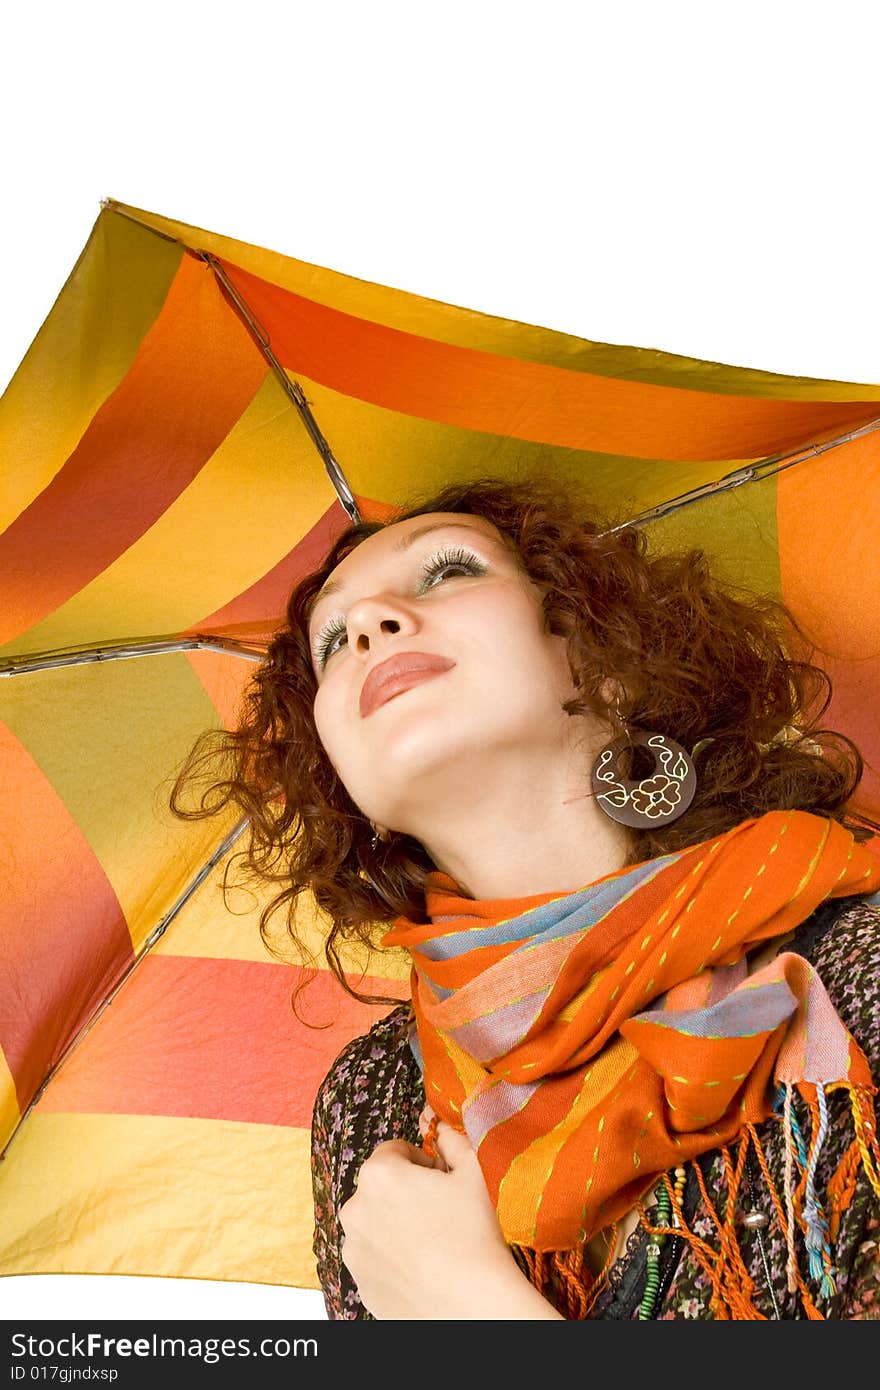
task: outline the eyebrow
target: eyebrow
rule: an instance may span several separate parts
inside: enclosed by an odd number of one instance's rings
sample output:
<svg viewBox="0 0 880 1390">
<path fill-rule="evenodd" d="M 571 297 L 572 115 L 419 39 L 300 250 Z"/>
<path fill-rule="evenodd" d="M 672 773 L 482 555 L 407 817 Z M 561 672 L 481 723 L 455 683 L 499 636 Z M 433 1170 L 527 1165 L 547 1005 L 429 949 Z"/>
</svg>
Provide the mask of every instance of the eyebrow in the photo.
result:
<svg viewBox="0 0 880 1390">
<path fill-rule="evenodd" d="M 430 523 L 406 534 L 395 543 L 394 551 L 399 553 L 407 551 L 420 537 L 438 530 L 461 529 L 470 531 L 491 542 L 492 538 L 478 528 L 466 523 L 447 523 Z M 323 600 L 344 589 L 345 583 L 341 579 L 328 583 L 319 591 L 312 603 L 308 619 L 310 624 L 317 607 Z"/>
</svg>

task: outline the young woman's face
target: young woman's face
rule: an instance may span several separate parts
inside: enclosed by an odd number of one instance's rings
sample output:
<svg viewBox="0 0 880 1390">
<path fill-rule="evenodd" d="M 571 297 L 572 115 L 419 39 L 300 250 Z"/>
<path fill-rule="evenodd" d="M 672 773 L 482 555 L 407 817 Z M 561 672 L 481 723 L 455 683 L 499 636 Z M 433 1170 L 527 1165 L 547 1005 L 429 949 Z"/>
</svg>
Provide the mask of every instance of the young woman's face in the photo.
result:
<svg viewBox="0 0 880 1390">
<path fill-rule="evenodd" d="M 574 692 L 564 639 L 545 632 L 539 591 L 521 568 L 515 552 L 493 524 L 478 516 L 432 512 L 395 523 L 368 537 L 339 563 L 313 605 L 309 627 L 313 666 L 318 683 L 313 711 L 320 740 L 353 801 L 368 818 L 414 835 L 409 819 L 423 823 L 426 797 L 472 788 L 484 794 L 511 759 L 545 751 L 550 758 L 562 746 L 569 717 L 559 708 Z M 373 672 L 390 658 L 399 658 L 402 670 L 383 683 Z M 426 658 L 437 658 L 433 670 L 417 675 L 412 667 Z"/>
</svg>

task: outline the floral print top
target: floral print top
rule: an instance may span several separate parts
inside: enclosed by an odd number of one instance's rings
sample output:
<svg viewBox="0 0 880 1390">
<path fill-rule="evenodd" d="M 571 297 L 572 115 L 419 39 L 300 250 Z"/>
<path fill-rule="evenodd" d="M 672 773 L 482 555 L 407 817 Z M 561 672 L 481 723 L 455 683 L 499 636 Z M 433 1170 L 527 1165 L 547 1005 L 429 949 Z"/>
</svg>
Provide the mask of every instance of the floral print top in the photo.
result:
<svg viewBox="0 0 880 1390">
<path fill-rule="evenodd" d="M 407 1039 L 412 1007 L 407 1002 L 395 1008 L 340 1053 L 318 1090 L 312 1121 L 312 1171 L 315 1212 L 314 1254 L 329 1319 L 372 1319 L 341 1257 L 338 1212 L 354 1191 L 360 1166 L 379 1143 L 396 1137 L 421 1145 L 418 1120 L 426 1100 L 421 1075 Z M 798 952 L 813 964 L 842 1019 L 862 1047 L 875 1078 L 880 1078 L 880 910 L 876 899 L 849 897 L 824 902 L 800 927 L 784 949 Z M 833 1253 L 836 1293 L 822 1297 L 803 1257 L 801 1269 L 817 1308 L 826 1319 L 880 1319 L 880 1200 L 859 1167 L 854 1196 L 842 1215 Z M 749 1182 L 749 1205 L 769 1217 L 764 1228 L 738 1227 L 739 1244 L 754 1287 L 752 1301 L 759 1314 L 768 1320 L 805 1318 L 798 1292 L 789 1292 L 786 1268 L 788 1249 L 768 1193 L 757 1171 Z M 660 1248 L 658 1293 L 651 1316 L 658 1319 L 711 1319 L 711 1281 L 684 1239 L 671 1238 Z M 602 1320 L 638 1319 L 645 1289 L 649 1236 L 637 1225 L 587 1316 Z M 820 1197 L 854 1136 L 847 1094 L 839 1088 L 828 1096 L 828 1131 L 817 1166 L 816 1189 Z M 714 1226 L 691 1163 L 682 1203 L 691 1230 L 714 1247 Z M 757 1130 L 778 1193 L 783 1191 L 785 1159 L 782 1126 L 774 1116 Z M 723 1211 L 727 1186 L 724 1160 L 717 1151 L 704 1155 L 700 1165 L 707 1191 L 716 1195 L 717 1210 Z"/>
</svg>

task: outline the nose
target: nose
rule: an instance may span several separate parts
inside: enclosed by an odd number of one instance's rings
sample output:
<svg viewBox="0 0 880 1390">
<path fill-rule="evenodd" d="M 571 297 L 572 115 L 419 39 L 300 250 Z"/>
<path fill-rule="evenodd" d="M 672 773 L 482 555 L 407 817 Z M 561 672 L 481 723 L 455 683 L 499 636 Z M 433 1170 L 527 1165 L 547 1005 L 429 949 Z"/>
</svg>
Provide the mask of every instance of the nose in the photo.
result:
<svg viewBox="0 0 880 1390">
<path fill-rule="evenodd" d="M 359 599 L 350 605 L 347 620 L 349 648 L 365 658 L 387 641 L 416 632 L 419 626 L 418 617 L 406 602 L 390 592 L 386 592 Z"/>
</svg>

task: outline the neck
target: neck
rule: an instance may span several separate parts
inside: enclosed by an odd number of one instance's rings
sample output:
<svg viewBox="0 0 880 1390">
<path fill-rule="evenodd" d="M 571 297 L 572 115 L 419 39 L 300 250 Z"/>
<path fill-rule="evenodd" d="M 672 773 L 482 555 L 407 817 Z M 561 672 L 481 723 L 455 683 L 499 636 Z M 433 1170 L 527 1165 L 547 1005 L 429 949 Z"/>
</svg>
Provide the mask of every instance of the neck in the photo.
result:
<svg viewBox="0 0 880 1390">
<path fill-rule="evenodd" d="M 422 829 L 409 830 L 422 842 L 438 870 L 450 875 L 467 895 L 480 900 L 529 896 L 552 892 L 571 892 L 621 869 L 626 864 L 631 844 L 630 831 L 601 813 L 585 785 L 573 786 L 570 768 L 561 769 L 556 776 L 545 764 L 538 773 L 518 763 L 514 770 L 508 761 L 502 785 L 495 779 L 483 779 L 475 772 L 466 793 L 434 795 Z M 447 808 L 441 819 L 437 815 L 437 807 Z M 450 803 L 455 807 L 454 815 L 447 814 Z"/>
</svg>

